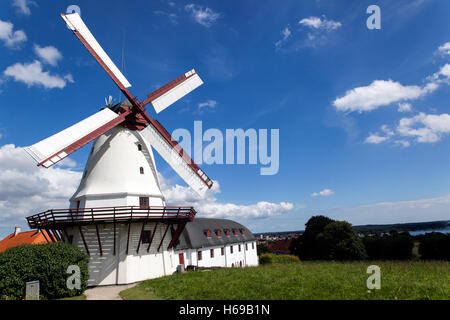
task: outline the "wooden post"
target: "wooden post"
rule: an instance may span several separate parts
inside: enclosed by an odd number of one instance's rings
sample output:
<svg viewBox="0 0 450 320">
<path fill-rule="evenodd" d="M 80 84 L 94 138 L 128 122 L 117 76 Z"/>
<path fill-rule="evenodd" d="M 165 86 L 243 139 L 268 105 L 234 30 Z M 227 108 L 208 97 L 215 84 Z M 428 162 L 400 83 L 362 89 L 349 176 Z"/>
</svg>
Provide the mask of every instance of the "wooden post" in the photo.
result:
<svg viewBox="0 0 450 320">
<path fill-rule="evenodd" d="M 167 249 L 171 249 L 174 246 L 178 239 L 184 229 L 187 222 L 186 221 L 182 221 L 184 222 L 179 223 L 177 227 L 177 229 L 172 237 L 172 239 Z"/>
<path fill-rule="evenodd" d="M 161 247 L 167 232 L 170 226 L 170 224 L 167 224 L 167 226 L 162 238 L 157 250 L 159 253 L 160 247 Z"/>
<path fill-rule="evenodd" d="M 130 230 L 131 224 L 131 220 L 128 225 L 128 230 L 127 243 L 126 254 L 128 254 L 129 246 Z"/>
<path fill-rule="evenodd" d="M 99 247 L 101 257 L 103 255 L 102 251 L 102 247 L 101 243 L 100 236 L 98 228 L 98 225 L 96 224 L 95 223 L 97 236 Z"/>
<path fill-rule="evenodd" d="M 80 232 L 85 248 L 88 255 L 90 256 L 90 254 L 87 244 L 85 240 L 84 234 L 83 234 L 81 226 L 78 226 Z"/>
<path fill-rule="evenodd" d="M 142 239 L 143 233 L 145 224 L 147 223 L 144 220 L 142 227 L 139 240 L 138 246 L 136 252 L 138 255 L 140 246 Z"/>
<path fill-rule="evenodd" d="M 158 224 L 158 222 L 156 222 L 154 229 L 152 233 L 151 237 L 147 250 L 148 253 L 150 248 L 150 247 L 152 243 L 154 237 Z"/>
</svg>

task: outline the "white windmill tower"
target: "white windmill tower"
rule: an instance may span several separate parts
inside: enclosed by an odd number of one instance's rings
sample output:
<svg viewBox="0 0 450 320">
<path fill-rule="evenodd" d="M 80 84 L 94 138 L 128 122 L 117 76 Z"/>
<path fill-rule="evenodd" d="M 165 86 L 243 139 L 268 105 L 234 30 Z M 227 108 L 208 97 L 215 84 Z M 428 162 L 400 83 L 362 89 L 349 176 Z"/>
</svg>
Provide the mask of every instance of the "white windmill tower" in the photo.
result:
<svg viewBox="0 0 450 320">
<path fill-rule="evenodd" d="M 191 188 L 202 195 L 213 183 L 183 150 L 160 123 L 148 115 L 144 108 L 150 102 L 158 113 L 203 83 L 193 69 L 148 95 L 144 101 L 138 101 L 129 91 L 130 84 L 98 43 L 77 13 L 61 15 L 68 26 L 109 75 L 125 96 L 127 100 L 114 106 L 109 106 L 70 127 L 25 149 L 39 165 L 48 168 L 83 146 L 95 139 L 79 187 L 70 200 L 70 209 L 53 209 L 26 218 L 30 227 L 47 230 L 56 240 L 67 241 L 84 249 L 91 256 L 89 285 L 123 284 L 168 274 L 177 268 L 171 264 L 172 249 L 187 222 L 193 220 L 196 211 L 191 207 L 167 207 L 160 188 L 152 148 L 156 150 Z"/>
</svg>

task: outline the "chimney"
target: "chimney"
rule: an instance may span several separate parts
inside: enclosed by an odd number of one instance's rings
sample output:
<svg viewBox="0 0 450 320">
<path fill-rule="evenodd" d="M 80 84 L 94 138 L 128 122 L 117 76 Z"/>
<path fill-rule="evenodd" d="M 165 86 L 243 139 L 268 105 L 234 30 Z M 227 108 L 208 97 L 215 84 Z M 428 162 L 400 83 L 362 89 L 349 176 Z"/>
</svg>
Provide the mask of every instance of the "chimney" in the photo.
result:
<svg viewBox="0 0 450 320">
<path fill-rule="evenodd" d="M 21 227 L 17 226 L 16 225 L 15 230 L 14 236 L 18 235 L 21 231 Z"/>
</svg>

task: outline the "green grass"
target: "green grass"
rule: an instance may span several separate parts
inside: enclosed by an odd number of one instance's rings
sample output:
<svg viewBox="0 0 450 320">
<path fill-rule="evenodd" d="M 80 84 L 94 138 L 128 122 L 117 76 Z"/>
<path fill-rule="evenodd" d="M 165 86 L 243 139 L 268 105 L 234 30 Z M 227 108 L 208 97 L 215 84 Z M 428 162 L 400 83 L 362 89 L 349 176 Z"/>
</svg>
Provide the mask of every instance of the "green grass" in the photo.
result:
<svg viewBox="0 0 450 320">
<path fill-rule="evenodd" d="M 450 267 L 448 262 L 435 261 L 431 262 L 412 261 L 406 262 L 386 261 L 370 262 L 303 262 L 299 264 L 274 264 L 255 267 L 221 269 L 209 271 L 201 271 L 189 272 L 145 281 L 132 288 L 123 291 L 119 294 L 125 299 L 139 300 L 158 299 L 214 299 L 223 300 L 234 299 L 239 300 L 262 299 L 285 300 L 308 299 L 440 299 L 450 299 Z M 373 264 L 381 267 L 381 290 L 368 290 L 366 284 L 367 278 L 371 275 L 366 273 L 367 267 Z"/>
</svg>

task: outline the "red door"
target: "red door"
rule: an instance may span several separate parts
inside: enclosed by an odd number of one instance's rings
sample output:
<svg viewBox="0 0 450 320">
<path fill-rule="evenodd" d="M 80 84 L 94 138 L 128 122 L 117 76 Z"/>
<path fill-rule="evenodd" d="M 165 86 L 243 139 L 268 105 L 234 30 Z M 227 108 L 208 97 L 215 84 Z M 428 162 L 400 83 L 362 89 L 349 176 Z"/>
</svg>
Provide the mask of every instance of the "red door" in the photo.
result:
<svg viewBox="0 0 450 320">
<path fill-rule="evenodd" d="M 184 255 L 185 254 L 181 253 L 179 255 L 179 264 L 184 265 Z"/>
</svg>

